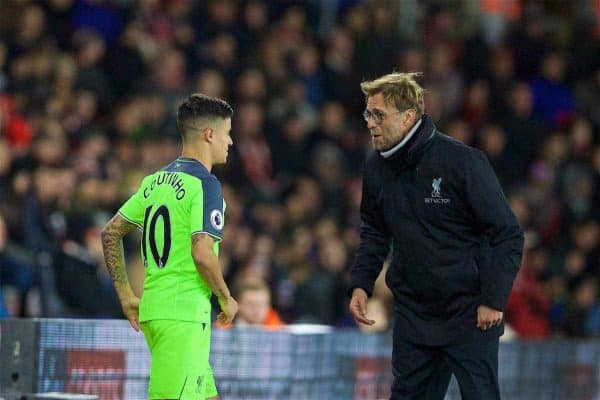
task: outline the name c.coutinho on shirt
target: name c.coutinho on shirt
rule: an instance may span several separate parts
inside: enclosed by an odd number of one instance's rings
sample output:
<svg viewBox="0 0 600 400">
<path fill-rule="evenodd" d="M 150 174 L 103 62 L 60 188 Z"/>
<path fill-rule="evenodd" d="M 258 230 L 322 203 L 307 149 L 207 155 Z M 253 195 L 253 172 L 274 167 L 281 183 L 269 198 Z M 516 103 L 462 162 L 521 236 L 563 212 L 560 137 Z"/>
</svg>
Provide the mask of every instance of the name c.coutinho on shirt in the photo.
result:
<svg viewBox="0 0 600 400">
<path fill-rule="evenodd" d="M 175 191 L 175 196 L 178 201 L 184 198 L 186 192 L 183 186 L 183 180 L 178 173 L 172 172 L 163 172 L 158 174 L 158 176 L 153 179 L 149 186 L 146 187 L 143 192 L 144 198 L 148 198 L 150 194 L 155 187 L 163 184 L 167 184 L 171 186 Z"/>
</svg>

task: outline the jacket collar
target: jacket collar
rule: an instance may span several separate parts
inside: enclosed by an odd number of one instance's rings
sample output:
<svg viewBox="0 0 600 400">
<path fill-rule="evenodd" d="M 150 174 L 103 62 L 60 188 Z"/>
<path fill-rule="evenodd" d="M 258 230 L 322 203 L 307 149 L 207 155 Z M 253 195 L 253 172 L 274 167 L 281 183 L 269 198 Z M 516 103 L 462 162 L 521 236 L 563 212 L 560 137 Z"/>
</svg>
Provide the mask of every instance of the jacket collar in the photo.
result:
<svg viewBox="0 0 600 400">
<path fill-rule="evenodd" d="M 423 114 L 421 124 L 417 130 L 406 144 L 396 152 L 388 158 L 383 158 L 379 153 L 379 155 L 384 161 L 392 163 L 396 165 L 411 165 L 417 162 L 420 157 L 431 142 L 437 130 L 431 118 L 427 114 Z"/>
</svg>

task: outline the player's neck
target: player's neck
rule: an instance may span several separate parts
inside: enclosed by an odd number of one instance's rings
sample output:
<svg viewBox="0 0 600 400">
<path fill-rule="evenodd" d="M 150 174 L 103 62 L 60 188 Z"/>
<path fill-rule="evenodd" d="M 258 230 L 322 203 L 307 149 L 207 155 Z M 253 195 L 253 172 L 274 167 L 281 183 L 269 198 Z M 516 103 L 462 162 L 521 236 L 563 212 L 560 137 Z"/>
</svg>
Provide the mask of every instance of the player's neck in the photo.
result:
<svg viewBox="0 0 600 400">
<path fill-rule="evenodd" d="M 191 158 L 197 160 L 210 172 L 212 168 L 212 161 L 209 154 L 206 152 L 196 151 L 192 149 L 187 148 L 184 146 L 182 150 L 181 157 Z"/>
</svg>

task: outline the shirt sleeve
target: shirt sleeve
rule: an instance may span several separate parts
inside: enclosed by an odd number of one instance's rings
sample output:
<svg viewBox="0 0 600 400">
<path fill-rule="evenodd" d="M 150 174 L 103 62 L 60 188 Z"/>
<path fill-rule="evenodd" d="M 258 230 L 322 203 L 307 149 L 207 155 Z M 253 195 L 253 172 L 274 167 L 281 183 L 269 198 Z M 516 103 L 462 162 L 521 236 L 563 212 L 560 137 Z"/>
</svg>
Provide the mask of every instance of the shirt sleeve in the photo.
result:
<svg viewBox="0 0 600 400">
<path fill-rule="evenodd" d="M 144 216 L 144 206 L 143 199 L 144 185 L 143 181 L 138 189 L 121 207 L 118 212 L 121 216 L 130 222 L 136 225 L 140 229 L 142 229 Z"/>
<path fill-rule="evenodd" d="M 222 232 L 224 225 L 224 201 L 222 195 L 221 186 L 219 182 L 216 178 L 208 178 L 201 181 L 200 189 L 192 199 L 191 210 L 191 223 L 190 221 L 191 234 L 200 233 L 205 233 L 211 235 L 220 242 L 222 239 Z"/>
</svg>

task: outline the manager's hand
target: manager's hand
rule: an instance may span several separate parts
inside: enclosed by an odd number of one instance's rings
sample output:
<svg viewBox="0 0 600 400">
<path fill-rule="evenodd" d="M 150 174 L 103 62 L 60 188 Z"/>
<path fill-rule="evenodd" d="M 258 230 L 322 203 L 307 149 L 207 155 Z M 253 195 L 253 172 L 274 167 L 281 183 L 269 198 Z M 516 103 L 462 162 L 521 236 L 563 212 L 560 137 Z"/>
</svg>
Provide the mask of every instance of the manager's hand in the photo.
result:
<svg viewBox="0 0 600 400">
<path fill-rule="evenodd" d="M 368 296 L 364 289 L 360 288 L 355 288 L 352 293 L 352 296 L 350 302 L 349 309 L 354 318 L 357 322 L 362 323 L 368 325 L 373 325 L 375 321 L 367 318 L 367 300 Z"/>
<path fill-rule="evenodd" d="M 497 310 L 490 307 L 484 305 L 480 305 L 477 310 L 477 327 L 482 330 L 486 330 L 498 325 L 502 322 L 503 316 L 503 312 Z"/>
</svg>

